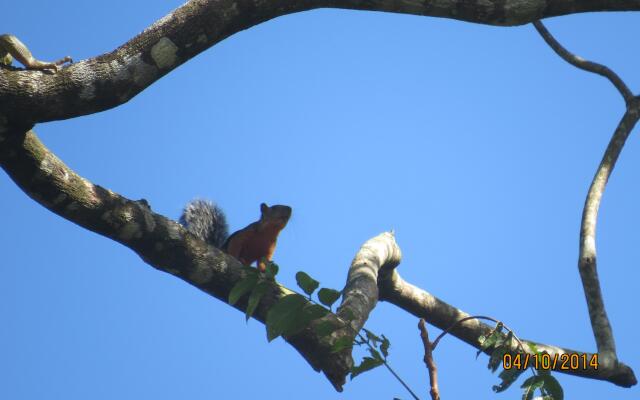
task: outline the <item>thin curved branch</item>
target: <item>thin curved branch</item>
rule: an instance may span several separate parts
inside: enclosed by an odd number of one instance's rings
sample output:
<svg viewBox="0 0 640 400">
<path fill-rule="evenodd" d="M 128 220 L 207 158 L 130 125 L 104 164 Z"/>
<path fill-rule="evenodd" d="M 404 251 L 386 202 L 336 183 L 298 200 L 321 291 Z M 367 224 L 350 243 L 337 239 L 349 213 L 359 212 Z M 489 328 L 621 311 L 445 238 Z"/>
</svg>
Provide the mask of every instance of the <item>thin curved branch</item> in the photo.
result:
<svg viewBox="0 0 640 400">
<path fill-rule="evenodd" d="M 14 71 L 10 69 L 0 69 L 0 131 L 3 124 L 27 124 L 72 118 L 106 110 L 125 103 L 166 74 L 217 43 L 236 33 L 274 18 L 292 13 L 322 8 L 335 8 L 399 13 L 448 18 L 483 24 L 504 26 L 525 24 L 543 18 L 584 12 L 640 10 L 640 0 L 594 1 L 564 0 L 512 0 L 490 1 L 447 0 L 418 2 L 414 0 L 282 0 L 265 1 L 244 0 L 191 0 L 159 20 L 140 34 L 118 48 L 106 54 L 79 62 L 63 69 L 57 75 L 48 75 L 33 71 Z"/>
<path fill-rule="evenodd" d="M 606 313 L 597 273 L 596 258 L 596 226 L 600 204 L 607 182 L 630 133 L 640 117 L 640 101 L 636 98 L 630 105 L 617 127 L 610 141 L 590 186 L 583 210 L 581 225 L 580 236 L 579 270 L 589 311 L 590 318 L 598 350 L 603 363 L 615 364 L 617 358 L 614 338 L 609 320 Z"/>
<path fill-rule="evenodd" d="M 622 79 L 613 71 L 606 66 L 601 64 L 586 60 L 570 52 L 565 48 L 554 38 L 541 21 L 534 21 L 533 25 L 546 42 L 560 57 L 572 65 L 580 69 L 600 75 L 608 79 L 615 87 L 619 91 L 627 105 L 633 100 L 634 96 Z"/>
<path fill-rule="evenodd" d="M 407 282 L 401 278 L 397 271 L 393 270 L 380 277 L 379 284 L 379 299 L 395 305 L 419 318 L 423 318 L 431 324 L 443 330 L 456 326 L 450 330 L 450 334 L 482 351 L 478 338 L 487 335 L 492 331 L 493 327 L 472 318 L 461 323 L 457 322 L 470 316 L 469 314 L 448 304 L 429 293 Z M 608 381 L 623 387 L 630 387 L 638 383 L 632 369 L 619 361 L 613 365 L 607 366 L 600 365 L 598 369 L 593 368 L 574 370 L 562 370 L 558 368 L 556 371 L 582 377 Z M 528 341 L 522 341 L 535 344 L 538 350 L 548 352 L 552 358 L 564 354 L 578 354 L 581 358 L 584 354 L 589 360 L 594 354 Z"/>
<path fill-rule="evenodd" d="M 597 273 L 596 258 L 596 227 L 599 209 L 605 188 L 612 171 L 630 133 L 640 117 L 640 98 L 633 95 L 627 86 L 618 75 L 606 66 L 585 60 L 569 52 L 550 34 L 541 21 L 535 21 L 534 26 L 550 47 L 564 60 L 578 68 L 606 77 L 618 90 L 625 100 L 627 108 L 610 141 L 590 186 L 584 205 L 581 223 L 580 238 L 579 270 L 584 290 L 593 332 L 595 337 L 601 364 L 605 365 L 615 365 L 617 361 L 615 342 L 611 326 L 605 310 L 604 302 Z"/>
</svg>

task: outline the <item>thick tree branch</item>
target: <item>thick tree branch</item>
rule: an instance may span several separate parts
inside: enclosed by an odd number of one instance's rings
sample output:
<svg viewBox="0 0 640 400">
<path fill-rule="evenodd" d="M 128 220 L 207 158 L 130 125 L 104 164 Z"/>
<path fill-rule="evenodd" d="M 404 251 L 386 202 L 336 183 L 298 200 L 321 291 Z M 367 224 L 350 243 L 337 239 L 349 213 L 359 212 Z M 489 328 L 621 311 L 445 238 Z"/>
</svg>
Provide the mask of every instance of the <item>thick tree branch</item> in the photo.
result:
<svg viewBox="0 0 640 400">
<path fill-rule="evenodd" d="M 548 17 L 594 11 L 619 11 L 640 10 L 640 0 L 596 1 L 562 0 L 503 0 L 485 1 L 447 0 L 418 2 L 411 0 L 291 0 L 266 1 L 245 0 L 192 0 L 162 18 L 139 35 L 112 52 L 74 64 L 52 76 L 34 71 L 14 71 L 10 69 L 0 69 L 0 131 L 4 130 L 3 124 L 33 124 L 39 122 L 66 119 L 107 110 L 126 102 L 166 74 L 203 51 L 235 33 L 277 17 L 297 12 L 321 8 L 337 8 L 400 13 L 448 18 L 491 25 L 519 25 Z"/>
<path fill-rule="evenodd" d="M 218 299 L 227 302 L 230 290 L 243 275 L 242 266 L 237 260 L 199 240 L 187 232 L 185 228 L 177 222 L 153 212 L 146 200 L 132 201 L 109 190 L 93 184 L 75 173 L 45 147 L 31 131 L 24 133 L 11 131 L 0 134 L 0 165 L 26 194 L 51 211 L 87 229 L 112 239 L 135 251 L 145 262 L 159 270 L 172 274 Z M 310 364 L 315 370 L 324 372 L 339 391 L 352 364 L 350 351 L 337 354 L 331 352 L 332 341 L 324 341 L 317 337 L 310 328 L 301 333 L 286 339 Z M 255 319 L 264 323 L 268 309 L 283 296 L 294 292 L 278 284 L 273 284 L 261 301 L 254 315 Z M 247 305 L 245 298 L 234 305 L 238 309 L 244 311 Z M 330 314 L 327 318 L 338 321 L 334 314 Z M 333 342 L 340 337 L 338 333 L 333 335 Z"/>
<path fill-rule="evenodd" d="M 400 264 L 402 255 L 392 232 L 385 232 L 369 240 L 363 244 L 353 260 L 349 269 L 347 280 L 343 293 L 343 300 L 338 310 L 338 316 L 345 320 L 350 320 L 354 335 L 361 330 L 378 300 L 378 277 L 380 269 L 394 269 Z"/>
<path fill-rule="evenodd" d="M 509 0 L 478 2 L 459 0 L 417 3 L 411 0 L 293 0 L 271 1 L 233 0 L 193 0 L 174 11 L 122 46 L 108 54 L 80 62 L 63 69 L 56 75 L 0 67 L 0 165 L 26 193 L 48 209 L 77 224 L 121 243 L 135 251 L 143 260 L 158 269 L 173 274 L 226 303 L 230 289 L 242 276 L 240 264 L 234 259 L 194 238 L 179 224 L 153 212 L 145 200 L 132 201 L 88 181 L 77 175 L 45 148 L 28 128 L 37 122 L 70 118 L 106 110 L 126 102 L 178 66 L 232 34 L 276 17 L 296 12 L 327 7 L 402 13 L 450 18 L 492 25 L 519 25 L 547 17 L 589 11 L 640 10 L 640 0 L 600 1 L 561 0 L 552 2 L 544 0 Z M 402 280 L 395 269 L 400 260 L 400 251 L 391 234 L 383 234 L 364 244 L 351 265 L 343 302 L 338 312 L 339 318 L 351 321 L 351 328 L 357 332 L 363 325 L 380 297 L 443 329 L 468 315 Z M 559 371 L 596 379 L 608 380 L 621 386 L 631 386 L 637 383 L 633 371 L 615 358 L 615 347 L 602 302 L 595 266 L 595 220 L 602 192 L 624 142 L 640 115 L 638 98 L 629 98 L 628 90 L 615 74 L 591 69 L 611 80 L 625 98 L 629 107 L 610 143 L 587 198 L 581 234 L 580 270 L 594 328 L 599 350 L 612 358 L 597 370 Z M 341 390 L 352 362 L 350 352 L 331 354 L 331 344 L 315 336 L 310 328 L 288 340 L 316 370 L 323 371 L 337 389 Z M 479 349 L 478 337 L 489 332 L 492 328 L 477 321 L 466 321 L 452 330 L 452 334 Z M 268 310 L 280 297 L 292 291 L 274 284 L 256 311 L 255 318 L 264 322 Z M 574 351 L 538 344 L 538 348 L 555 355 Z M 333 333 L 331 340 L 347 334 L 347 329 Z M 234 306 L 244 311 L 247 302 L 241 301 Z"/>
<path fill-rule="evenodd" d="M 429 293 L 403 280 L 395 270 L 381 276 L 379 283 L 380 293 L 380 300 L 389 302 L 419 318 L 423 318 L 428 322 L 442 330 L 446 330 L 455 325 L 450 331 L 452 335 L 478 349 L 482 349 L 478 339 L 482 335 L 488 335 L 493 328 L 475 319 L 471 319 L 458 324 L 457 322 L 471 315 L 448 304 Z M 637 381 L 632 369 L 623 363 L 618 362 L 614 365 L 608 366 L 602 366 L 597 369 L 591 368 L 584 370 L 564 370 L 558 369 L 556 371 L 582 377 L 608 381 L 620 386 L 627 387 L 635 385 Z M 537 346 L 538 350 L 547 352 L 552 356 L 563 354 L 585 354 L 587 359 L 591 359 L 592 354 L 529 341 Z"/>
<path fill-rule="evenodd" d="M 393 233 L 385 232 L 365 242 L 356 254 L 350 266 L 346 285 L 343 291 L 342 302 L 336 313 L 341 321 L 347 321 L 349 325 L 336 330 L 330 337 L 331 344 L 341 337 L 349 337 L 352 341 L 364 325 L 370 313 L 376 305 L 378 296 L 378 287 L 377 282 L 379 271 L 389 268 L 394 268 L 401 262 L 401 252 L 395 241 Z M 331 370 L 327 369 L 323 370 L 336 389 L 340 392 L 353 365 L 351 354 L 352 349 L 346 349 L 338 354 L 339 358 L 335 360 Z M 321 320 L 316 323 L 324 322 Z"/>
<path fill-rule="evenodd" d="M 170 273 L 197 287 L 216 298 L 226 302 L 231 288 L 242 276 L 241 266 L 236 260 L 194 238 L 179 223 L 152 212 L 146 201 L 131 201 L 111 191 L 91 183 L 76 174 L 46 149 L 33 132 L 20 135 L 16 132 L 0 133 L 0 164 L 14 181 L 31 197 L 50 210 L 79 225 L 121 243 L 135 251 L 145 262 L 162 271 Z M 287 339 L 316 370 L 324 372 L 336 389 L 341 390 L 352 363 L 350 351 L 332 354 L 331 347 L 337 338 L 347 335 L 353 336 L 353 331 L 362 327 L 378 299 L 386 300 L 442 329 L 446 329 L 468 315 L 402 280 L 395 268 L 400 263 L 401 253 L 392 234 L 384 233 L 365 243 L 352 262 L 342 304 L 337 312 L 341 319 L 351 321 L 351 328 L 336 331 L 328 342 L 317 337 L 311 329 Z M 611 381 L 621 386 L 633 386 L 636 382 L 632 369 L 621 363 L 596 370 L 574 371 L 561 371 L 580 376 Z M 481 348 L 476 338 L 488 333 L 492 328 L 477 321 L 467 321 L 457 326 L 450 333 L 477 348 Z M 253 317 L 263 322 L 270 307 L 282 296 L 292 292 L 288 289 L 275 284 L 264 298 Z M 550 354 L 575 353 L 571 350 L 538 344 L 539 350 L 547 350 Z M 246 301 L 240 301 L 234 306 L 242 311 L 246 308 Z"/>
<path fill-rule="evenodd" d="M 190 235 L 183 226 L 176 222 L 153 212 L 146 200 L 132 201 L 109 190 L 93 184 L 75 173 L 44 146 L 32 131 L 21 134 L 14 131 L 0 134 L 0 165 L 26 194 L 51 211 L 87 229 L 112 239 L 135 251 L 145 262 L 157 269 L 171 274 L 195 286 L 214 297 L 226 302 L 231 289 L 243 274 L 241 264 L 233 258 Z M 328 340 L 318 337 L 312 328 L 305 329 L 302 333 L 286 339 L 310 364 L 317 371 L 322 371 L 337 390 L 341 391 L 353 362 L 350 349 L 337 353 L 332 352 L 333 342 L 347 335 L 351 340 L 359 332 L 377 301 L 378 292 L 377 279 L 379 269 L 394 269 L 400 263 L 401 253 L 391 233 L 384 233 L 367 241 L 357 253 L 350 267 L 342 302 L 336 314 L 344 321 L 350 321 L 350 326 L 336 330 Z M 254 315 L 255 319 L 264 323 L 269 308 L 283 296 L 294 292 L 275 283 L 263 298 Z M 333 313 L 323 318 L 339 326 L 340 322 Z M 244 312 L 247 305 L 245 299 L 233 305 Z"/>
<path fill-rule="evenodd" d="M 561 57 L 569 63 L 581 69 L 604 76 L 615 86 L 623 97 L 627 108 L 610 141 L 590 186 L 583 210 L 580 234 L 579 270 L 584 290 L 592 327 L 600 357 L 600 363 L 606 367 L 617 363 L 617 357 L 614 338 L 611 326 L 605 310 L 604 302 L 597 273 L 596 258 L 596 226 L 600 204 L 607 182 L 630 133 L 640 117 L 640 98 L 633 95 L 627 86 L 617 74 L 604 65 L 585 60 L 573 54 L 564 48 L 550 33 L 540 21 L 535 21 L 534 25 L 549 46 Z"/>
</svg>

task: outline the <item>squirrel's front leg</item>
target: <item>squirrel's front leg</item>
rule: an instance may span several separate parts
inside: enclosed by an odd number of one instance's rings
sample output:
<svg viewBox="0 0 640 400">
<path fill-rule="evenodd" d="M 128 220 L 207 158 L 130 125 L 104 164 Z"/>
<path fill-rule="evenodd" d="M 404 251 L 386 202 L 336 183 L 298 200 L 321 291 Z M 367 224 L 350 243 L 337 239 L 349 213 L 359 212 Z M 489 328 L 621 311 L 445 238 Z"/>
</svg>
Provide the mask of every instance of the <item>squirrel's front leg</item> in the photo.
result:
<svg viewBox="0 0 640 400">
<path fill-rule="evenodd" d="M 271 261 L 265 257 L 261 257 L 257 262 L 257 270 L 263 273 L 266 271 L 267 261 Z"/>
<path fill-rule="evenodd" d="M 36 60 L 26 46 L 16 37 L 10 34 L 0 35 L 0 61 L 4 64 L 9 65 L 12 60 L 12 56 L 21 63 L 28 69 L 37 70 L 51 70 L 54 72 L 58 72 L 59 66 L 68 62 L 72 62 L 72 59 L 68 56 L 54 62 L 47 62 Z"/>
<path fill-rule="evenodd" d="M 258 261 L 258 270 L 261 272 L 265 272 L 267 264 L 272 261 L 276 246 L 276 241 L 274 238 L 274 240 L 270 245 L 265 256 L 260 258 Z"/>
</svg>

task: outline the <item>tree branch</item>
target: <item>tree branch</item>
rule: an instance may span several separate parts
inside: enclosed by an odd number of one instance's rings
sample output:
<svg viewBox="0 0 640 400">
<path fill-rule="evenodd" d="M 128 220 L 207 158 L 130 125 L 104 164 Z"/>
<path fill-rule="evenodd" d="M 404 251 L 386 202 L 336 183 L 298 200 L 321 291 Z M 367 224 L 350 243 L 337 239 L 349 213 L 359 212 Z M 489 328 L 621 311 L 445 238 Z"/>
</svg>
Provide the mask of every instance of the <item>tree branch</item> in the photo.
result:
<svg viewBox="0 0 640 400">
<path fill-rule="evenodd" d="M 600 75 L 608 79 L 621 94 L 627 105 L 633 100 L 634 96 L 622 79 L 613 71 L 604 65 L 586 60 L 570 52 L 565 48 L 554 38 L 541 21 L 534 21 L 533 25 L 546 42 L 560 57 L 572 65 L 580 69 Z"/>
<path fill-rule="evenodd" d="M 551 48 L 564 60 L 578 68 L 604 76 L 616 87 L 625 100 L 626 110 L 610 141 L 593 179 L 586 198 L 581 221 L 580 240 L 579 269 L 590 317 L 593 332 L 595 337 L 601 365 L 612 366 L 617 363 L 617 357 L 614 338 L 610 322 L 607 316 L 596 267 L 596 226 L 600 204 L 607 182 L 630 133 L 640 117 L 640 97 L 634 96 L 627 86 L 617 74 L 604 65 L 585 60 L 569 52 L 554 38 L 540 21 L 535 21 L 534 25 L 540 34 Z"/>
<path fill-rule="evenodd" d="M 71 118 L 103 111 L 125 103 L 166 74 L 220 41 L 236 33 L 271 19 L 292 13 L 322 8 L 335 8 L 399 13 L 448 18 L 484 24 L 505 26 L 525 24 L 543 18 L 584 12 L 640 10 L 640 0 L 596 1 L 561 0 L 519 0 L 485 1 L 449 0 L 417 2 L 413 0 L 301 0 L 258 1 L 252 0 L 192 0 L 168 14 L 128 42 L 107 54 L 79 62 L 63 69 L 57 75 L 49 75 L 34 71 L 14 71 L 10 69 L 0 69 L 0 132 L 5 124 L 26 124 Z"/>
<path fill-rule="evenodd" d="M 242 266 L 237 260 L 195 238 L 179 223 L 153 212 L 146 200 L 133 201 L 109 190 L 93 184 L 75 173 L 44 146 L 32 130 L 25 133 L 10 131 L 0 133 L 0 165 L 26 194 L 54 213 L 89 230 L 114 240 L 133 250 L 147 263 L 157 269 L 173 275 L 226 303 L 231 289 L 243 277 Z M 337 353 L 332 352 L 333 343 L 344 335 L 352 339 L 363 326 L 376 303 L 378 294 L 377 279 L 379 270 L 396 267 L 401 259 L 401 253 L 391 233 L 384 233 L 367 241 L 357 253 L 350 267 L 342 302 L 336 314 L 344 321 L 350 321 L 350 326 L 335 331 L 328 340 L 318 337 L 311 327 L 299 334 L 285 338 L 309 363 L 317 371 L 322 371 L 338 391 L 341 391 L 353 362 L 350 349 Z M 268 310 L 281 298 L 294 292 L 275 283 L 262 299 L 253 317 L 264 324 Z M 233 306 L 244 312 L 247 306 L 245 298 Z M 335 314 L 329 314 L 323 320 L 330 320 L 338 326 L 339 322 Z"/>
<path fill-rule="evenodd" d="M 172 274 L 226 303 L 230 289 L 242 277 L 241 266 L 236 260 L 190 235 L 179 223 L 152 212 L 146 200 L 132 201 L 109 190 L 93 184 L 79 176 L 58 159 L 30 132 L 20 135 L 16 132 L 0 132 L 0 164 L 19 187 L 35 200 L 58 215 L 90 230 L 110 238 L 132 249 L 146 262 L 157 269 Z M 338 315 L 344 320 L 350 320 L 352 329 L 359 331 L 379 298 L 388 301 L 442 329 L 446 329 L 468 315 L 403 280 L 395 269 L 401 260 L 401 253 L 392 233 L 384 233 L 364 243 L 352 262 Z M 336 354 L 331 353 L 332 342 L 347 334 L 353 338 L 353 330 L 347 329 L 335 331 L 328 343 L 315 335 L 312 329 L 307 329 L 300 334 L 286 339 L 310 364 L 315 370 L 324 372 L 336 389 L 341 390 L 352 363 L 350 350 Z M 637 384 L 633 371 L 621 362 L 612 366 L 582 371 L 559 371 L 590 378 L 605 380 L 627 387 Z M 450 331 L 453 335 L 479 349 L 477 338 L 490 332 L 492 327 L 473 320 L 464 322 Z M 293 292 L 276 283 L 264 297 L 254 315 L 257 320 L 263 322 L 269 309 L 278 299 Z M 537 344 L 538 349 L 548 351 L 551 355 L 577 352 L 567 349 Z M 234 307 L 244 311 L 247 301 L 240 301 Z"/>
<path fill-rule="evenodd" d="M 337 312 L 338 316 L 351 322 L 351 327 L 356 334 L 361 330 L 378 300 L 378 279 L 379 271 L 383 269 L 393 269 L 399 265 L 402 255 L 392 232 L 385 232 L 369 240 L 363 244 L 351 263 L 348 274 L 347 282 L 343 292 L 343 300 Z"/>
<path fill-rule="evenodd" d="M 46 208 L 66 219 L 94 232 L 112 239 L 133 250 L 147 263 L 158 270 L 169 273 L 200 289 L 206 293 L 226 303 L 231 289 L 243 276 L 242 266 L 236 259 L 205 243 L 193 236 L 179 223 L 153 212 L 146 200 L 133 201 L 102 187 L 93 184 L 75 173 L 45 147 L 32 131 L 24 132 L 0 132 L 0 165 L 17 185 L 28 195 Z M 323 341 L 309 328 L 301 333 L 286 339 L 310 364 L 314 370 L 324 372 L 339 391 L 352 363 L 350 351 L 337 354 L 331 352 L 332 342 Z M 253 317 L 264 324 L 268 310 L 281 298 L 294 292 L 275 282 L 263 297 Z M 233 306 L 240 310 L 246 310 L 247 302 L 245 297 Z M 337 321 L 336 315 L 330 314 L 327 318 Z M 333 335 L 334 341 L 341 337 L 338 333 Z"/>
<path fill-rule="evenodd" d="M 336 330 L 331 336 L 331 343 L 335 343 L 338 338 L 346 336 L 353 340 L 363 327 L 370 313 L 376 305 L 378 297 L 378 287 L 377 282 L 379 271 L 389 268 L 394 268 L 401 262 L 401 252 L 395 240 L 393 233 L 385 232 L 365 242 L 356 254 L 350 266 L 346 285 L 343 290 L 342 304 L 338 307 L 336 314 L 343 321 L 348 321 L 349 325 Z M 346 377 L 353 365 L 353 360 L 351 355 L 352 349 L 350 348 L 338 353 L 342 357 L 329 374 L 323 369 L 331 382 L 338 391 L 342 391 L 342 387 L 346 381 Z M 323 323 L 322 319 L 316 323 Z M 326 318 L 332 318 L 331 314 Z"/>
<path fill-rule="evenodd" d="M 419 318 L 423 318 L 431 324 L 445 331 L 455 325 L 450 331 L 452 335 L 478 349 L 483 350 L 477 338 L 490 334 L 493 328 L 475 319 L 471 319 L 461 323 L 459 321 L 471 315 L 448 304 L 429 293 L 403 280 L 397 271 L 393 270 L 381 277 L 379 281 L 380 295 L 380 300 L 391 303 Z M 599 366 L 598 370 L 590 366 L 588 369 L 566 370 L 556 369 L 556 371 L 582 377 L 608 381 L 620 386 L 629 387 L 636 385 L 637 381 L 632 369 L 623 363 L 619 362 L 614 365 L 608 366 Z M 547 351 L 552 358 L 562 354 L 571 354 L 586 355 L 586 359 L 591 359 L 592 354 L 530 341 L 525 341 L 536 345 L 539 351 Z"/>
<path fill-rule="evenodd" d="M 432 349 L 433 351 L 433 345 L 429 339 L 428 332 L 426 327 L 425 320 L 421 318 L 418 325 L 420 332 L 420 336 L 423 343 L 424 351 L 425 354 L 423 360 L 427 368 L 430 382 L 430 393 L 432 400 L 440 400 L 438 381 L 437 367 L 433 358 Z"/>
<path fill-rule="evenodd" d="M 325 7 L 402 13 L 450 18 L 492 25 L 517 25 L 552 16 L 591 11 L 640 10 L 640 0 L 598 1 L 559 0 L 513 0 L 478 2 L 455 0 L 417 3 L 412 0 L 290 0 L 257 2 L 250 0 L 193 0 L 180 7 L 111 53 L 74 64 L 53 75 L 0 67 L 0 165 L 29 196 L 53 212 L 81 226 L 112 239 L 132 249 L 146 262 L 159 270 L 173 274 L 226 303 L 230 289 L 242 277 L 241 266 L 236 260 L 196 239 L 176 222 L 153 212 L 145 200 L 133 201 L 92 183 L 77 175 L 45 147 L 28 128 L 37 122 L 66 119 L 110 109 L 126 102 L 166 74 L 198 54 L 235 33 L 276 17 L 296 12 Z M 443 329 L 468 315 L 402 280 L 395 269 L 402 256 L 392 234 L 385 233 L 365 243 L 353 260 L 338 315 L 351 321 L 351 328 L 359 332 L 380 297 Z M 608 147 L 587 199 L 581 234 L 580 270 L 588 301 L 594 331 L 605 332 L 600 337 L 596 334 L 599 350 L 613 355 L 616 362 L 607 364 L 597 370 L 561 371 L 584 377 L 606 380 L 627 387 L 637 383 L 632 370 L 615 359 L 615 347 L 604 309 L 596 300 L 601 298 L 595 266 L 595 218 L 604 186 L 627 137 L 640 115 L 638 98 L 628 99 L 628 89 L 615 82 L 616 75 L 600 69 L 601 74 L 609 78 L 630 105 Z M 322 371 L 340 391 L 352 362 L 350 352 L 332 353 L 330 344 L 322 341 L 308 329 L 298 335 L 287 339 L 316 370 Z M 479 349 L 478 337 L 489 332 L 492 328 L 477 321 L 466 321 L 452 330 L 452 334 Z M 274 283 L 254 314 L 256 319 L 263 322 L 271 305 L 291 290 Z M 571 353 L 571 350 L 537 344 L 538 348 L 552 354 Z M 234 307 L 244 311 L 247 301 L 240 301 Z M 347 331 L 332 334 L 333 340 Z"/>
<path fill-rule="evenodd" d="M 615 344 L 611 326 L 606 312 L 597 273 L 596 258 L 596 227 L 600 203 L 610 175 L 630 133 L 640 117 L 640 102 L 637 98 L 632 101 L 616 129 L 610 141 L 590 186 L 583 210 L 580 234 L 579 270 L 589 311 L 590 318 L 599 354 L 603 363 L 615 364 L 617 360 Z"/>
</svg>

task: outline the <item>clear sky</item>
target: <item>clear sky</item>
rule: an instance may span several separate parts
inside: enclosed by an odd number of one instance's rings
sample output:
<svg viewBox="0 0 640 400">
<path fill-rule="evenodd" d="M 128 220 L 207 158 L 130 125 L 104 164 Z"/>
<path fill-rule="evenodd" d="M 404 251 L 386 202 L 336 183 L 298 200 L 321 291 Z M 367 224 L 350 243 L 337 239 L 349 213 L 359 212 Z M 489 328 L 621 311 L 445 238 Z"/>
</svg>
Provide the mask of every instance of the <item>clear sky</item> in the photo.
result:
<svg viewBox="0 0 640 400">
<path fill-rule="evenodd" d="M 169 74 L 122 107 L 95 115 L 36 126 L 35 130 L 51 149 L 81 176 L 133 199 L 146 198 L 156 212 L 177 219 L 183 204 L 195 196 L 214 199 L 226 210 L 232 230 L 256 220 L 260 202 L 292 205 L 294 216 L 280 238 L 276 255 L 282 283 L 293 288 L 295 271 L 304 270 L 329 287 L 342 288 L 350 260 L 364 241 L 393 227 L 405 257 L 399 269 L 404 278 L 468 313 L 494 316 L 514 328 L 520 337 L 585 351 L 596 351 L 577 269 L 579 220 L 585 193 L 608 140 L 623 112 L 623 100 L 605 79 L 570 67 L 547 47 L 532 26 L 501 28 L 426 17 L 336 10 L 321 10 L 282 17 L 235 35 Z M 29 199 L 2 171 L 0 189 L 4 220 L 0 236 L 0 399 L 46 399 L 375 399 L 410 398 L 383 368 L 355 378 L 340 395 L 281 339 L 268 344 L 263 326 L 178 279 L 151 268 L 128 249 L 58 217 Z M 3 30 L 19 36 L 40 59 L 56 59 L 68 54 L 78 61 L 111 51 L 177 6 L 180 1 L 40 1 L 12 1 L 3 6 Z M 620 357 L 640 373 L 636 310 L 639 267 L 640 142 L 635 131 L 625 148 L 605 194 L 598 231 L 599 274 Z M 550 29 L 570 50 L 614 68 L 636 93 L 640 89 L 639 14 L 599 14 L 561 17 L 547 22 Z M 474 349 L 450 336 L 435 351 L 443 399 L 520 399 L 518 387 L 496 396 L 490 389 L 499 379 L 487 370 L 485 355 L 476 360 Z M 429 397 L 416 319 L 391 305 L 380 302 L 367 326 L 392 340 L 390 362 L 424 400 Z M 640 390 L 557 374 L 568 398 L 638 399 Z"/>
</svg>

